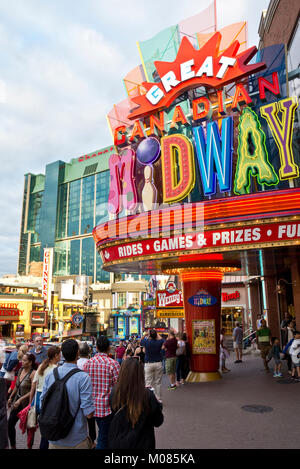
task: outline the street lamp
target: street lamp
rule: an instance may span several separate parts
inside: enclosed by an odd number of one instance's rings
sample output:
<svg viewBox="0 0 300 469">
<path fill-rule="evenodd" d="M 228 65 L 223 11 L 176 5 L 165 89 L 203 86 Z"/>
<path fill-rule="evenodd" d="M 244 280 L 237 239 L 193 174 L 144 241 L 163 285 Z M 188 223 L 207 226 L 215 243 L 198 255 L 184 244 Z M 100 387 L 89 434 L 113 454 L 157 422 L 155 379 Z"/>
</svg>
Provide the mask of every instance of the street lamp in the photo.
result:
<svg viewBox="0 0 300 469">
<path fill-rule="evenodd" d="M 283 282 L 288 285 L 293 285 L 293 283 L 291 282 L 286 281 L 288 280 L 283 279 L 279 279 L 276 286 L 276 291 L 278 294 L 282 294 L 283 292 L 283 291 L 280 286 L 280 282 Z"/>
<path fill-rule="evenodd" d="M 52 325 L 53 317 L 54 315 L 52 311 L 50 311 L 49 315 L 50 313 L 50 340 L 51 342 L 52 334 Z"/>
</svg>

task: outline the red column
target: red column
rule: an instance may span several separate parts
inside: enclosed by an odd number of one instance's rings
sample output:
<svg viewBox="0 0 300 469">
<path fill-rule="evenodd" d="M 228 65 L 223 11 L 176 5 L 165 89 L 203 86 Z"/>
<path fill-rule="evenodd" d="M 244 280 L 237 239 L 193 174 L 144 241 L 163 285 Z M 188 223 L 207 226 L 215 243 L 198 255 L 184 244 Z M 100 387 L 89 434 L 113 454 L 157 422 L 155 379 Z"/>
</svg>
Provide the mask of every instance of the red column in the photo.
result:
<svg viewBox="0 0 300 469">
<path fill-rule="evenodd" d="M 208 269 L 202 270 L 181 272 L 181 278 L 183 286 L 184 305 L 185 313 L 186 329 L 191 352 L 191 371 L 186 381 L 192 382 L 209 381 L 222 378 L 219 372 L 220 323 L 221 311 L 221 285 L 223 274 L 219 269 L 214 270 Z"/>
</svg>

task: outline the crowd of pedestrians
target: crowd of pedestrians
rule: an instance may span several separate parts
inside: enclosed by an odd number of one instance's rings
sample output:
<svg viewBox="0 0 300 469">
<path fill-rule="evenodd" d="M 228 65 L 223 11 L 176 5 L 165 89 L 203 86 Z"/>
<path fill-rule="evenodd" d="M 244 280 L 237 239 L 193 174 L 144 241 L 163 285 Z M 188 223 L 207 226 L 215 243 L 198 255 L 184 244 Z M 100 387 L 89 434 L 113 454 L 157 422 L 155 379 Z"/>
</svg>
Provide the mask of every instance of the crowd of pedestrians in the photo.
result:
<svg viewBox="0 0 300 469">
<path fill-rule="evenodd" d="M 266 321 L 263 317 L 259 319 L 258 327 L 256 333 L 256 338 L 257 346 L 260 351 L 263 360 L 265 371 L 270 372 L 269 364 L 273 359 L 274 366 L 273 377 L 280 378 L 283 376 L 281 371 L 283 362 L 286 359 L 288 371 L 292 380 L 300 381 L 300 332 L 296 330 L 296 321 L 286 312 L 281 323 L 281 338 L 272 336 L 271 330 L 267 325 Z"/>
<path fill-rule="evenodd" d="M 134 338 L 128 341 L 122 341 L 113 349 L 108 338 L 104 336 L 98 337 L 95 348 L 73 339 L 68 339 L 58 346 L 44 347 L 42 337 L 36 336 L 33 344 L 17 344 L 13 352 L 1 355 L 0 398 L 0 424 L 7 429 L 7 437 L 1 432 L 0 447 L 16 448 L 16 429 L 18 424 L 23 433 L 27 432 L 27 448 L 32 449 L 36 430 L 40 429 L 41 438 L 39 449 L 135 449 L 142 448 L 148 450 L 156 449 L 154 428 L 162 425 L 164 419 L 161 388 L 163 374 L 166 373 L 169 382 L 168 389 L 175 390 L 184 385 L 189 372 L 191 355 L 186 335 L 170 330 L 167 337 L 160 336 L 154 328 L 144 333 L 141 340 Z M 273 337 L 264 318 L 260 318 L 256 333 L 256 340 L 266 371 L 269 371 L 269 362 L 274 361 L 274 377 L 282 377 L 282 360 L 287 359 L 291 379 L 300 380 L 300 334 L 288 317 L 280 328 L 285 329 L 283 347 L 279 338 Z M 233 334 L 233 344 L 237 363 L 242 362 L 243 331 L 237 322 Z M 220 370 L 227 374 L 226 360 L 230 353 L 224 341 L 225 330 L 221 328 L 220 343 Z"/>
<path fill-rule="evenodd" d="M 113 351 L 109 340 L 103 335 L 96 340 L 96 351 L 85 342 L 80 342 L 73 339 L 66 340 L 59 346 L 44 347 L 42 337 L 36 337 L 32 346 L 17 344 L 15 351 L 1 355 L 1 398 L 0 415 L 1 431 L 5 426 L 7 431 L 1 432 L 1 448 L 16 449 L 16 430 L 18 424 L 23 433 L 27 432 L 27 446 L 29 450 L 33 447 L 35 432 L 39 426 L 41 437 L 39 449 L 81 449 L 132 448 L 155 449 L 154 427 L 159 426 L 163 423 L 162 405 L 157 399 L 153 390 L 145 386 L 145 351 L 139 340 L 121 344 Z"/>
</svg>

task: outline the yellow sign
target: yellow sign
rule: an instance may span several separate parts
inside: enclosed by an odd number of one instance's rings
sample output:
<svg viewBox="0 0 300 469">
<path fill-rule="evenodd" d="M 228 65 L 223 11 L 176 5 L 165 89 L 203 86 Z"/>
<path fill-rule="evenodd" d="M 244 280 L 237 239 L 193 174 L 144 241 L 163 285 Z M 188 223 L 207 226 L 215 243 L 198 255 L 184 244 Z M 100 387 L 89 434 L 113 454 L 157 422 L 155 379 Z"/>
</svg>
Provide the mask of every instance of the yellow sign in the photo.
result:
<svg viewBox="0 0 300 469">
<path fill-rule="evenodd" d="M 157 317 L 164 318 L 184 318 L 184 309 L 176 308 L 172 309 L 166 308 L 168 309 L 158 309 L 157 312 Z"/>
<path fill-rule="evenodd" d="M 214 318 L 205 320 L 192 320 L 192 326 L 193 354 L 216 354 L 216 343 L 215 322 Z"/>
</svg>

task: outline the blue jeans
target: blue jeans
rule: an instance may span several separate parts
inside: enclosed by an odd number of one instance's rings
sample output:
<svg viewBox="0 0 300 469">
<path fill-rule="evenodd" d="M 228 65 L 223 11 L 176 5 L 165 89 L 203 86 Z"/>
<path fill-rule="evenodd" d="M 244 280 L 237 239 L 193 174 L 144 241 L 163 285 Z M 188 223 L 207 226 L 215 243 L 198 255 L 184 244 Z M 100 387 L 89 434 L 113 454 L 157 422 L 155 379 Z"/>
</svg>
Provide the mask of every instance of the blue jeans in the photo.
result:
<svg viewBox="0 0 300 469">
<path fill-rule="evenodd" d="M 98 428 L 98 438 L 97 442 L 96 449 L 107 449 L 108 447 L 108 434 L 109 428 L 113 415 L 111 414 L 105 417 L 95 417 Z"/>
<path fill-rule="evenodd" d="M 40 391 L 36 391 L 36 395 L 35 395 L 31 404 L 31 407 L 36 406 L 36 411 L 39 416 L 40 412 L 40 399 L 41 393 Z M 39 449 L 48 449 L 49 445 L 49 441 L 42 437 L 41 438 L 40 445 Z"/>
</svg>

